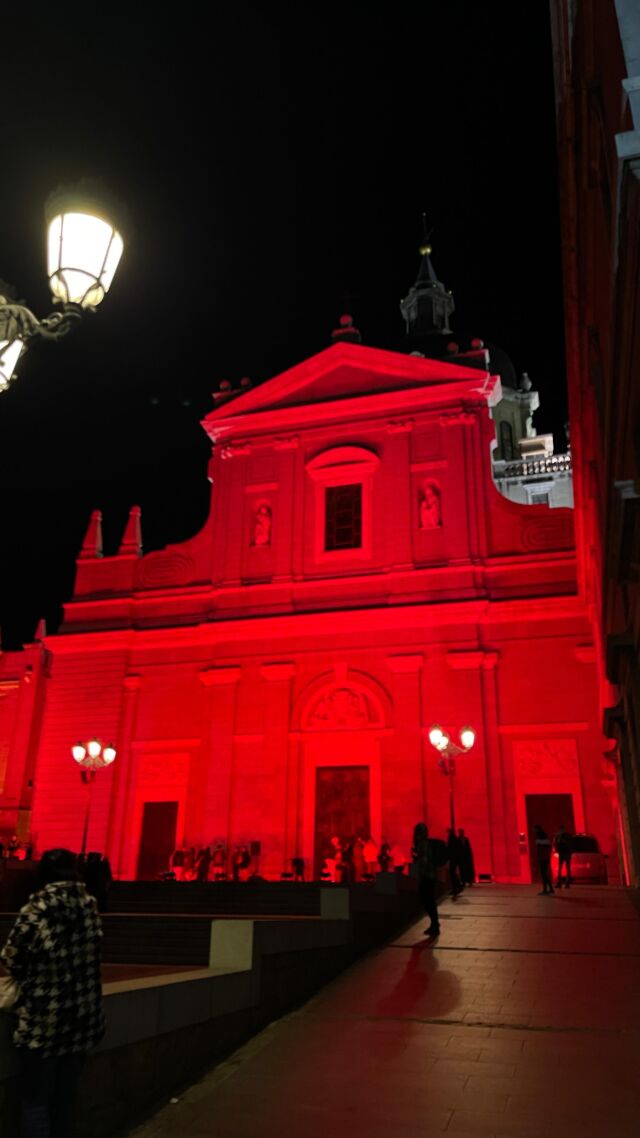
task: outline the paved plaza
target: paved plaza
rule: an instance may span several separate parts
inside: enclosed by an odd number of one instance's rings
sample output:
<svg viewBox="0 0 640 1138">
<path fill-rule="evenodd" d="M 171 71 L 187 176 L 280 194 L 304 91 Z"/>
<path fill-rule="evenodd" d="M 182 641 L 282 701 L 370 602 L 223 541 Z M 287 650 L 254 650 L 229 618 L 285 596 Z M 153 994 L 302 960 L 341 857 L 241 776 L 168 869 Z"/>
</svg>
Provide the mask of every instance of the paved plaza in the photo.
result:
<svg viewBox="0 0 640 1138">
<path fill-rule="evenodd" d="M 273 1024 L 132 1134 L 130 1138 L 206 1138 L 424 1138 L 429 1135 L 537 1138 L 638 1138 L 640 1125 L 640 920 L 629 893 L 613 887 L 576 887 L 551 897 L 538 897 L 536 887 L 486 885 L 467 890 L 455 904 L 446 899 L 441 906 L 442 935 L 434 945 L 422 937 L 425 920 L 351 968 L 300 1009 Z"/>
</svg>

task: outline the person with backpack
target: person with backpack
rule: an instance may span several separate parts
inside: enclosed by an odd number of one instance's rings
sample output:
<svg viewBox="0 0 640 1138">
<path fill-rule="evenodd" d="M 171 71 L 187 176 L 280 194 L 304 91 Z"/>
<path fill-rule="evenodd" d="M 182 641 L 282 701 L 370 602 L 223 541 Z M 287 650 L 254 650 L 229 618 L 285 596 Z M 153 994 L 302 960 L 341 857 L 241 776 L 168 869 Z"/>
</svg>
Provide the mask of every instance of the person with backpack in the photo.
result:
<svg viewBox="0 0 640 1138">
<path fill-rule="evenodd" d="M 571 861 L 573 849 L 572 837 L 562 823 L 554 838 L 554 848 L 558 856 L 558 871 L 556 884 L 556 888 L 561 888 L 563 883 L 563 867 L 565 867 L 564 883 L 566 888 L 570 888 L 571 874 Z"/>
<path fill-rule="evenodd" d="M 81 880 L 76 856 L 70 851 L 60 848 L 44 851 L 38 867 L 38 888 L 19 912 L 0 957 L 8 973 L 17 986 L 16 1023 L 13 1038 L 17 1053 L 21 1104 L 21 1132 L 24 1138 L 72 1138 L 75 1101 L 86 1053 L 103 1037 L 105 1026 L 102 1003 L 101 960 L 102 926 L 95 901 Z"/>
<path fill-rule="evenodd" d="M 440 935 L 440 926 L 436 898 L 437 866 L 428 833 L 428 828 L 424 822 L 420 822 L 414 827 L 412 857 L 418 880 L 418 891 L 421 902 L 430 921 L 429 925 L 425 931 L 425 935 L 435 938 Z"/>
</svg>

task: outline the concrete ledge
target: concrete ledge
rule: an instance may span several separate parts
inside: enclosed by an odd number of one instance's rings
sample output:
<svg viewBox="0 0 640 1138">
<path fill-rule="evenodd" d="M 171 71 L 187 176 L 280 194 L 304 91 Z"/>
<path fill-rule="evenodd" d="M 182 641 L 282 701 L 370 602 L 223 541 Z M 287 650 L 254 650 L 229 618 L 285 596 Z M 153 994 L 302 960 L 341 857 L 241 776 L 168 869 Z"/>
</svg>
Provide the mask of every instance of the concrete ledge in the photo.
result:
<svg viewBox="0 0 640 1138">
<path fill-rule="evenodd" d="M 311 917 L 210 920 L 208 966 L 104 984 L 107 1033 L 88 1061 L 79 1104 L 78 1138 L 114 1138 L 247 1040 L 269 1022 L 304 1001 L 368 949 L 394 936 L 416 913 L 415 891 L 396 882 L 387 897 L 368 886 L 353 896 L 353 913 L 349 904 L 349 890 L 329 887 L 321 891 L 320 908 L 327 915 Z M 11 1043 L 12 1015 L 0 1012 L 0 1136 L 17 1132 L 17 1094 L 15 1084 L 15 1054 Z"/>
</svg>

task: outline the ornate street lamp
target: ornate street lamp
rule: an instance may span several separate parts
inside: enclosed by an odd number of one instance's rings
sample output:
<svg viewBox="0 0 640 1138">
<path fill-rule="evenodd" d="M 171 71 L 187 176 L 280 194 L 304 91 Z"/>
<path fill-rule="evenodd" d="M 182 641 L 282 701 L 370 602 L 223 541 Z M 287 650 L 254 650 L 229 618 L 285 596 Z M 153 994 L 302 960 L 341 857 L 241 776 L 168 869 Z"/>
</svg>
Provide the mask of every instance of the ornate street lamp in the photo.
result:
<svg viewBox="0 0 640 1138">
<path fill-rule="evenodd" d="M 94 784 L 97 771 L 112 764 L 116 757 L 116 750 L 111 743 L 104 747 L 97 738 L 93 738 L 84 744 L 80 742 L 71 747 L 72 757 L 79 766 L 82 781 L 87 787 L 87 800 L 81 852 L 83 856 L 86 852 L 86 847 Z"/>
<path fill-rule="evenodd" d="M 439 754 L 438 764 L 444 775 L 449 778 L 450 803 L 450 821 L 451 829 L 455 834 L 455 793 L 456 759 L 458 755 L 466 753 L 474 746 L 476 737 L 474 729 L 468 725 L 459 730 L 459 745 L 452 742 L 449 734 L 438 725 L 433 725 L 429 731 L 429 741 Z"/>
<path fill-rule="evenodd" d="M 123 251 L 123 239 L 113 220 L 113 208 L 105 207 L 104 196 L 97 187 L 84 183 L 75 188 L 61 188 L 49 197 L 45 209 L 48 228 L 47 243 L 48 278 L 54 302 L 60 306 L 59 310 L 40 320 L 24 304 L 11 300 L 5 293 L 9 290 L 0 284 L 0 393 L 9 386 L 19 358 L 30 341 L 36 338 L 59 340 L 68 333 L 86 311 L 93 312 L 103 299 L 110 287 Z"/>
</svg>

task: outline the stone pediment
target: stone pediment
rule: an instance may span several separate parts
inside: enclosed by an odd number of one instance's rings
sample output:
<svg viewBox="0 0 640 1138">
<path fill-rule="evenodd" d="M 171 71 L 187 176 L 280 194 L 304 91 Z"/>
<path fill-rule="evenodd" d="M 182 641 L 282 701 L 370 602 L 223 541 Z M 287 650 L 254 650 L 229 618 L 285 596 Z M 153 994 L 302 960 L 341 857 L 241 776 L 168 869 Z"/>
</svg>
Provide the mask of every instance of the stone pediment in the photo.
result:
<svg viewBox="0 0 640 1138">
<path fill-rule="evenodd" d="M 245 417 L 297 407 L 342 401 L 352 398 L 431 388 L 436 385 L 473 383 L 476 388 L 481 388 L 489 379 L 489 372 L 443 361 L 345 343 L 333 346 L 217 408 L 208 415 L 203 424 L 209 434 L 215 438 L 222 423 L 239 422 Z"/>
</svg>

